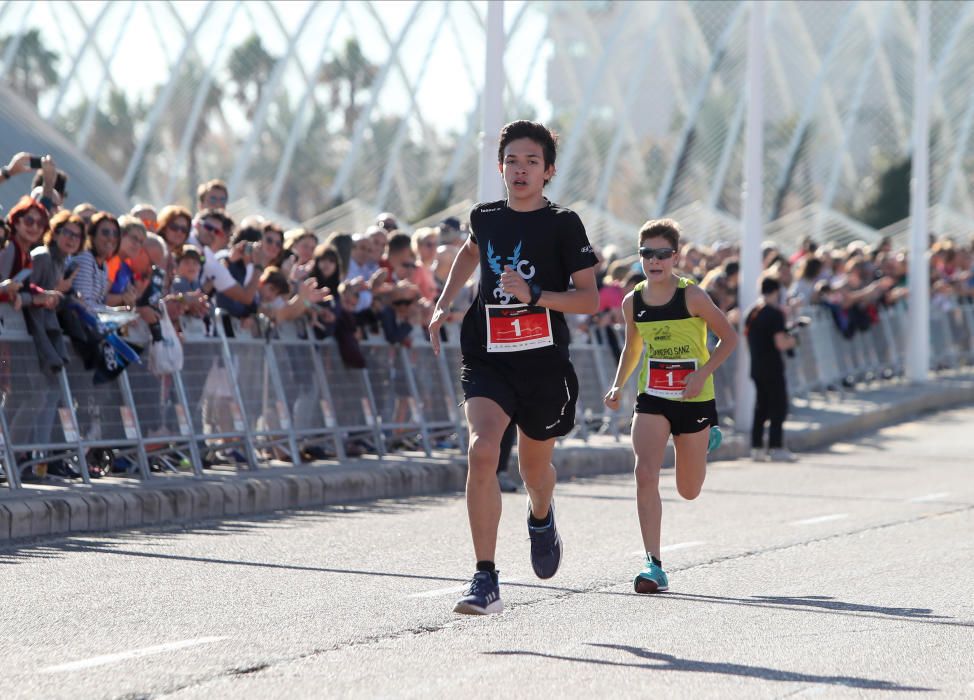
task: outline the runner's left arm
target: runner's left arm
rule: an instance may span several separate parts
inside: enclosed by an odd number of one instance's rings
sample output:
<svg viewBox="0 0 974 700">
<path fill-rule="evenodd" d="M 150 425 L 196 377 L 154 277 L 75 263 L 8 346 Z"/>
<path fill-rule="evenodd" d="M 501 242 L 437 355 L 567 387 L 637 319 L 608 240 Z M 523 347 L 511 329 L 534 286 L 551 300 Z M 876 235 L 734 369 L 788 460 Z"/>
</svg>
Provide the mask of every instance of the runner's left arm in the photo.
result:
<svg viewBox="0 0 974 700">
<path fill-rule="evenodd" d="M 563 292 L 543 290 L 535 304 L 556 311 L 573 314 L 593 314 L 598 311 L 599 299 L 594 267 L 587 267 L 574 272 L 571 276 L 574 288 Z M 506 266 L 501 276 L 501 281 L 504 291 L 515 296 L 521 303 L 529 303 L 531 299 L 531 290 L 528 282 L 509 266 Z"/>
<path fill-rule="evenodd" d="M 692 398 L 700 393 L 706 379 L 733 353 L 738 341 L 737 333 L 724 314 L 713 302 L 708 294 L 696 285 L 691 285 L 686 288 L 686 298 L 687 308 L 690 314 L 704 320 L 711 331 L 719 338 L 719 342 L 704 365 L 686 377 L 684 398 Z"/>
</svg>

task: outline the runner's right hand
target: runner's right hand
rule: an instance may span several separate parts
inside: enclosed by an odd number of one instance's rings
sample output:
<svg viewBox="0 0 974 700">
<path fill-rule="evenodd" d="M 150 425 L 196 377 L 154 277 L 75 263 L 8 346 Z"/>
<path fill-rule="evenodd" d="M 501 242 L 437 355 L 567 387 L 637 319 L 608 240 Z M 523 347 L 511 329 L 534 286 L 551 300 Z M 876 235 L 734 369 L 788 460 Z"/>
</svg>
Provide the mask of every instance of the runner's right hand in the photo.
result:
<svg viewBox="0 0 974 700">
<path fill-rule="evenodd" d="M 433 312 L 428 328 L 431 346 L 435 355 L 439 355 L 440 349 L 440 342 L 439 331 L 447 316 L 447 311 L 438 304 L 437 304 Z"/>
<path fill-rule="evenodd" d="M 613 386 L 606 394 L 604 398 L 604 403 L 610 410 L 615 411 L 619 409 L 621 400 L 622 387 Z"/>
</svg>

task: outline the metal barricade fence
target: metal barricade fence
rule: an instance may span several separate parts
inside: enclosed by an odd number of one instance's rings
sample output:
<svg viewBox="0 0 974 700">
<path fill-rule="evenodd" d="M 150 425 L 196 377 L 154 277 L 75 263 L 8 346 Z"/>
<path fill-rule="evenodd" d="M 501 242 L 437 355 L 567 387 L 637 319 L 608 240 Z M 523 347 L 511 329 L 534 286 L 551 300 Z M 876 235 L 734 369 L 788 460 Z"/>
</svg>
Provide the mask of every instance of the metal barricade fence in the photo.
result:
<svg viewBox="0 0 974 700">
<path fill-rule="evenodd" d="M 598 434 L 608 432 L 618 436 L 618 426 L 614 425 L 610 413 L 604 405 L 603 400 L 609 380 L 604 377 L 602 362 L 606 355 L 612 357 L 607 346 L 599 344 L 591 337 L 578 335 L 571 347 L 571 358 L 578 381 L 579 390 L 576 400 L 576 434 L 585 440 L 591 433 Z"/>
<path fill-rule="evenodd" d="M 63 373 L 52 376 L 41 373 L 34 344 L 27 330 L 22 315 L 4 303 L 0 308 L 0 422 L 3 446 L 2 454 L 4 473 L 9 488 L 20 487 L 20 470 L 50 460 L 61 459 L 80 462 L 84 459 L 78 440 L 77 422 L 70 402 L 65 400 L 65 379 Z"/>
<path fill-rule="evenodd" d="M 218 314 L 208 321 L 183 318 L 184 366 L 178 374 L 155 376 L 143 365 L 131 365 L 114 380 L 98 385 L 76 356 L 65 370 L 51 377 L 40 372 L 33 343 L 20 313 L 0 304 L 0 464 L 8 488 L 19 489 L 21 469 L 62 460 L 76 467 L 85 484 L 99 483 L 88 464 L 103 466 L 107 454 L 118 468 L 128 461 L 127 475 L 142 479 L 202 476 L 211 456 L 232 453 L 239 468 L 255 469 L 277 456 L 299 464 L 308 446 L 322 447 L 328 457 L 344 460 L 349 447 L 382 455 L 391 450 L 465 448 L 465 422 L 461 404 L 459 328 L 450 326 L 439 357 L 417 329 L 411 347 L 393 346 L 376 337 L 362 343 L 366 369 L 347 368 L 333 339 L 317 340 L 299 325 L 285 324 L 271 333 L 249 332 Z M 878 322 L 846 339 L 825 309 L 811 309 L 812 324 L 797 331 L 801 342 L 786 366 L 792 395 L 850 391 L 856 382 L 900 376 L 909 332 L 906 307 L 901 304 L 880 313 Z M 628 430 L 635 393 L 635 378 L 626 383 L 622 407 L 614 416 L 601 402 L 615 372 L 616 358 L 604 334 L 613 332 L 622 347 L 619 328 L 576 338 L 570 350 L 579 380 L 576 437 L 587 439 L 596 432 L 618 436 Z M 971 334 L 974 324 L 974 307 L 966 304 L 952 310 L 931 310 L 932 370 L 974 361 Z M 734 411 L 734 357 L 714 373 L 721 416 Z M 747 351 L 743 341 L 736 352 Z"/>
<path fill-rule="evenodd" d="M 459 403 L 444 355 L 434 355 L 432 347 L 427 341 L 415 342 L 411 348 L 399 348 L 405 367 L 409 370 L 414 382 L 418 410 L 424 424 L 426 433 L 435 447 L 459 447 L 458 443 L 449 439 L 463 430 L 462 418 L 459 414 Z"/>
<path fill-rule="evenodd" d="M 431 454 L 428 432 L 419 409 L 419 399 L 411 367 L 401 346 L 390 344 L 378 338 L 365 340 L 361 345 L 366 361 L 366 371 L 371 385 L 376 411 L 376 419 L 384 435 L 385 449 L 395 449 L 399 447 L 414 449 L 421 447 L 427 455 Z"/>
<path fill-rule="evenodd" d="M 330 340 L 316 341 L 314 345 L 333 400 L 333 408 L 338 431 L 342 438 L 350 444 L 367 445 L 381 457 L 385 452 L 385 446 L 371 385 L 366 369 L 348 368 L 342 360 L 337 344 Z"/>
<path fill-rule="evenodd" d="M 190 468 L 196 477 L 202 475 L 200 457 L 190 422 L 190 413 L 181 374 L 157 376 L 150 372 L 146 364 L 127 366 L 125 374 L 128 379 L 148 462 L 150 469 L 154 471 L 173 473 Z"/>
<path fill-rule="evenodd" d="M 974 304 L 969 303 L 961 305 L 961 314 L 963 321 L 960 332 L 964 349 L 962 356 L 964 364 L 974 364 Z"/>
<path fill-rule="evenodd" d="M 300 332 L 297 324 L 284 324 L 276 330 L 276 338 L 267 344 L 273 350 L 271 360 L 277 363 L 277 374 L 286 405 L 284 410 L 289 413 L 291 428 L 302 454 L 308 447 L 318 447 L 325 454 L 341 459 L 345 459 L 344 442 L 336 415 L 334 398 L 325 376 L 320 350 L 306 332 Z"/>
<path fill-rule="evenodd" d="M 455 401 L 458 424 L 458 441 L 461 449 L 466 449 L 465 414 L 462 404 L 462 400 L 464 395 L 461 380 L 462 355 L 460 341 L 460 324 L 449 324 L 444 331 L 445 339 L 441 340 L 440 351 L 443 365 L 448 376 L 448 383 L 452 391 L 452 396 Z"/>
<path fill-rule="evenodd" d="M 282 389 L 279 372 L 269 340 L 261 336 L 259 328 L 245 329 L 233 319 L 220 313 L 218 308 L 215 327 L 220 341 L 232 401 L 238 408 L 231 408 L 233 421 L 243 421 L 248 461 L 256 469 L 259 449 L 267 459 L 278 458 L 285 452 L 295 464 L 300 461 L 295 437 L 291 427 L 290 412 Z"/>
<path fill-rule="evenodd" d="M 88 480 L 94 468 L 107 471 L 114 470 L 117 460 L 125 459 L 145 478 L 148 472 L 147 458 L 140 428 L 140 417 L 136 408 L 126 372 L 122 372 L 114 381 L 95 383 L 92 371 L 85 369 L 79 357 L 72 351 L 70 355 L 70 361 L 61 374 L 66 377 L 67 387 L 65 391 L 67 403 L 73 405 L 78 435 L 78 443 L 85 456 L 80 466 L 83 479 Z"/>
<path fill-rule="evenodd" d="M 180 320 L 183 332 L 183 368 L 178 374 L 185 389 L 187 421 L 202 461 L 211 462 L 215 452 L 219 451 L 235 457 L 237 462 L 256 469 L 253 445 L 244 417 L 238 390 L 231 378 L 227 358 L 227 347 L 223 337 L 214 333 L 215 320 L 210 318 L 206 324 L 202 320 L 185 317 Z"/>
</svg>

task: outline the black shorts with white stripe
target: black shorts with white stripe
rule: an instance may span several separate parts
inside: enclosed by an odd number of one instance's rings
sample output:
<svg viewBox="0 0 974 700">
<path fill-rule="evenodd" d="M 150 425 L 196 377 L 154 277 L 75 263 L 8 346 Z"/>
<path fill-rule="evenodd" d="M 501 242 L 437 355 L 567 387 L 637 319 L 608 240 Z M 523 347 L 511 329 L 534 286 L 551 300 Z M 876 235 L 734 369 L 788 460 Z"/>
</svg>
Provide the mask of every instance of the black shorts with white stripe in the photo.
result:
<svg viewBox="0 0 974 700">
<path fill-rule="evenodd" d="M 634 413 L 661 415 L 669 421 L 672 435 L 678 435 L 686 433 L 694 433 L 719 424 L 715 400 L 703 401 L 682 401 L 654 396 L 641 392 L 637 397 Z"/>
<path fill-rule="evenodd" d="M 541 368 L 532 365 L 530 372 L 521 373 L 475 358 L 463 357 L 460 378 L 465 400 L 477 397 L 487 398 L 498 404 L 511 418 L 527 437 L 537 440 L 545 440 L 566 435 L 574 427 L 576 402 L 579 389 L 578 379 L 570 361 L 557 359 Z"/>
</svg>

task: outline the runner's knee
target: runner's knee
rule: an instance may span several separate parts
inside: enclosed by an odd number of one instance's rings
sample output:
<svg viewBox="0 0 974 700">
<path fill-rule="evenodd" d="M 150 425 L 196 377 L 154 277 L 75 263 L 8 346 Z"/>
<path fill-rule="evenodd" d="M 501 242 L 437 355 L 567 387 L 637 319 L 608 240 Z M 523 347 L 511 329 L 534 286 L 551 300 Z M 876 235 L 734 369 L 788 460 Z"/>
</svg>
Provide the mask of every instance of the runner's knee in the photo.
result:
<svg viewBox="0 0 974 700">
<path fill-rule="evenodd" d="M 648 460 L 643 460 L 637 459 L 634 470 L 634 474 L 637 487 L 657 487 L 659 483 L 659 478 L 661 465 Z"/>
<path fill-rule="evenodd" d="M 677 489 L 680 496 L 686 500 L 694 500 L 700 495 L 703 484 L 703 480 L 683 480 L 677 479 Z"/>
<path fill-rule="evenodd" d="M 542 479 L 547 478 L 552 468 L 550 461 L 546 463 L 532 464 L 519 460 L 519 472 L 524 483 L 529 486 Z"/>
<path fill-rule="evenodd" d="M 489 470 L 490 475 L 496 473 L 500 452 L 500 447 L 498 442 L 476 433 L 470 437 L 468 452 L 468 458 L 470 470 L 475 471 Z"/>
</svg>

